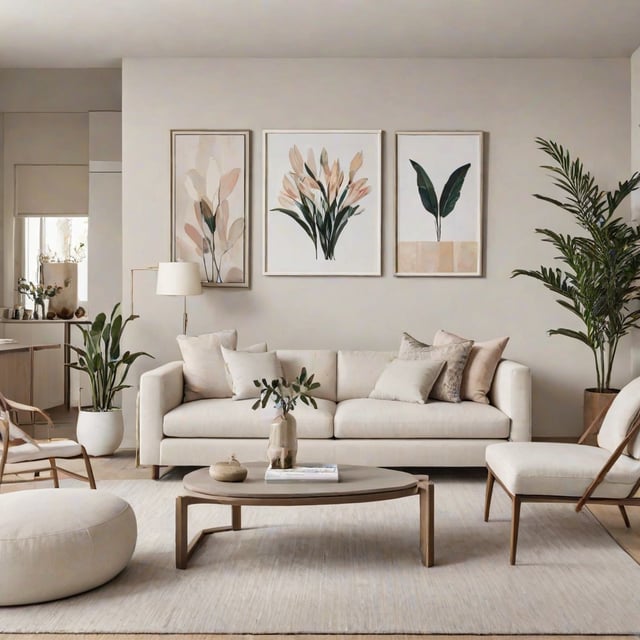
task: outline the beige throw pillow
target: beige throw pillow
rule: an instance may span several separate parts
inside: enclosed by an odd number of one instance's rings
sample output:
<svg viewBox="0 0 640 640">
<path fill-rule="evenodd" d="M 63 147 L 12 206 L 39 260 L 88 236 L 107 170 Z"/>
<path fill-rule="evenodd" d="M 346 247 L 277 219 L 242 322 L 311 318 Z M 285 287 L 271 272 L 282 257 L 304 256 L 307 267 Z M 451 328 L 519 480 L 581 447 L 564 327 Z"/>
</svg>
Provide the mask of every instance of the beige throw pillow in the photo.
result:
<svg viewBox="0 0 640 640">
<path fill-rule="evenodd" d="M 445 361 L 445 365 L 430 393 L 430 397 L 447 402 L 461 402 L 460 391 L 463 371 L 474 341 L 468 341 L 440 346 L 432 346 L 421 342 L 406 333 L 403 333 L 398 358 L 408 360 L 426 360 Z"/>
<path fill-rule="evenodd" d="M 221 352 L 221 347 L 235 350 L 237 343 L 237 330 L 223 330 L 218 332 L 194 336 L 178 335 L 177 340 L 183 360 L 184 398 L 185 402 L 206 398 L 220 398 L 231 397 L 232 391 L 226 377 L 225 365 Z"/>
<path fill-rule="evenodd" d="M 253 384 L 255 379 L 266 379 L 270 381 L 282 376 L 282 368 L 275 351 L 258 353 L 235 351 L 221 347 L 222 355 L 232 379 L 233 400 L 239 400 L 259 397 L 260 389 Z"/>
<path fill-rule="evenodd" d="M 434 384 L 445 364 L 445 361 L 429 360 L 407 360 L 395 359 L 385 367 L 369 397 L 376 399 L 409 402 L 424 404 L 425 403 Z"/>
<path fill-rule="evenodd" d="M 510 337 L 503 337 L 481 342 L 474 342 L 462 376 L 461 395 L 462 400 L 470 400 L 480 403 L 489 404 L 488 393 L 491 387 L 497 366 Z M 434 337 L 434 346 L 463 342 L 467 339 L 440 329 Z"/>
</svg>

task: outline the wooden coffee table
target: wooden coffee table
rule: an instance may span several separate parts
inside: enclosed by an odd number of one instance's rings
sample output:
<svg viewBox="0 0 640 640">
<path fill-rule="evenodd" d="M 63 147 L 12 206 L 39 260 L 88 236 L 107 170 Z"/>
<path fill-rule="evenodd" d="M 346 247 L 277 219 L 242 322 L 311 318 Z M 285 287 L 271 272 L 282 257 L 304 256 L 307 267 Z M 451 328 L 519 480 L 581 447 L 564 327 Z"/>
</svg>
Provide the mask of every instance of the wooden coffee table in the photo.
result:
<svg viewBox="0 0 640 640">
<path fill-rule="evenodd" d="M 428 567 L 434 564 L 434 486 L 427 477 L 414 475 L 404 472 L 373 467 L 344 465 L 339 465 L 340 482 L 306 482 L 266 483 L 264 479 L 266 463 L 252 462 L 245 465 L 248 469 L 247 479 L 241 483 L 219 482 L 210 477 L 208 468 L 199 469 L 186 475 L 182 483 L 189 494 L 176 497 L 176 568 L 185 570 L 192 554 L 204 537 L 217 532 L 241 529 L 241 506 L 283 506 L 322 505 L 369 502 L 394 499 L 415 495 L 419 495 L 420 545 L 422 564 Z M 231 526 L 202 529 L 189 543 L 188 530 L 188 508 L 195 504 L 226 504 L 231 506 Z"/>
</svg>

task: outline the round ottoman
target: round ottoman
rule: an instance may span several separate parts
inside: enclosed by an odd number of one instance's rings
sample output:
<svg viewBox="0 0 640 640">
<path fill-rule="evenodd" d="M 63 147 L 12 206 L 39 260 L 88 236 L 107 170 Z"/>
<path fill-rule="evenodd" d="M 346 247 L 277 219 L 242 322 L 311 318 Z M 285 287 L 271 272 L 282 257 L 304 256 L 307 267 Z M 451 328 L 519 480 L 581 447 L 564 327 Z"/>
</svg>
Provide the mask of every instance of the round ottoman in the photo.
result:
<svg viewBox="0 0 640 640">
<path fill-rule="evenodd" d="M 61 598 L 88 590 L 107 582 L 124 569 L 131 557 L 136 544 L 137 528 L 135 516 L 129 504 L 118 496 L 97 490 L 79 489 L 33 489 L 0 495 L 0 605 L 13 605 L 35 603 Z"/>
</svg>

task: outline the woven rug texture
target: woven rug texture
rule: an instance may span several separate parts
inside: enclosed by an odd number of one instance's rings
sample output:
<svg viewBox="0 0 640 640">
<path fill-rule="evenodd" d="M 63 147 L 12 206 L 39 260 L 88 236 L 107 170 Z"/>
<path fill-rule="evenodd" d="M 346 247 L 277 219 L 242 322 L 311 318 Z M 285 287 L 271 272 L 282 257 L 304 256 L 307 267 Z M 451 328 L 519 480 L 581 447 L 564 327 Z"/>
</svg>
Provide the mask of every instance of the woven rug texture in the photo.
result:
<svg viewBox="0 0 640 640">
<path fill-rule="evenodd" d="M 640 630 L 640 566 L 620 548 L 589 512 L 576 514 L 571 505 L 523 505 L 517 567 L 508 566 L 510 501 L 496 485 L 490 523 L 482 522 L 484 485 L 481 479 L 449 476 L 436 479 L 435 566 L 426 570 L 419 561 L 418 497 L 357 505 L 243 508 L 243 530 L 211 535 L 193 557 L 186 571 L 174 568 L 174 504 L 183 487 L 180 479 L 111 481 L 99 482 L 99 489 L 120 495 L 132 505 L 138 520 L 138 545 L 128 568 L 108 584 L 89 592 L 55 602 L 28 606 L 0 608 L 0 631 L 7 633 L 294 633 L 519 634 L 638 634 Z M 191 508 L 190 531 L 230 523 L 230 507 L 199 505 Z"/>
</svg>

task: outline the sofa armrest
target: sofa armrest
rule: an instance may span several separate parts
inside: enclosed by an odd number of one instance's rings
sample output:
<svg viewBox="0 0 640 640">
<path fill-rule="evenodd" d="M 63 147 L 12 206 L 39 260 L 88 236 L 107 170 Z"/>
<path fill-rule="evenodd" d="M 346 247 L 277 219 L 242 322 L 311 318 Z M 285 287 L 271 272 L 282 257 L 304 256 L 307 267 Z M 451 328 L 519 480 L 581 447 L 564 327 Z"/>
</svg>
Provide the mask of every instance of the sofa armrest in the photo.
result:
<svg viewBox="0 0 640 640">
<path fill-rule="evenodd" d="M 508 416 L 511 420 L 510 441 L 531 441 L 532 405 L 532 393 L 531 372 L 529 368 L 514 361 L 504 359 L 498 364 L 489 396 L 490 402 Z"/>
<path fill-rule="evenodd" d="M 139 406 L 139 430 L 140 464 L 145 465 L 160 465 L 160 445 L 163 438 L 163 423 L 164 415 L 182 403 L 183 397 L 183 361 L 173 361 L 146 372 L 140 377 Z"/>
</svg>

